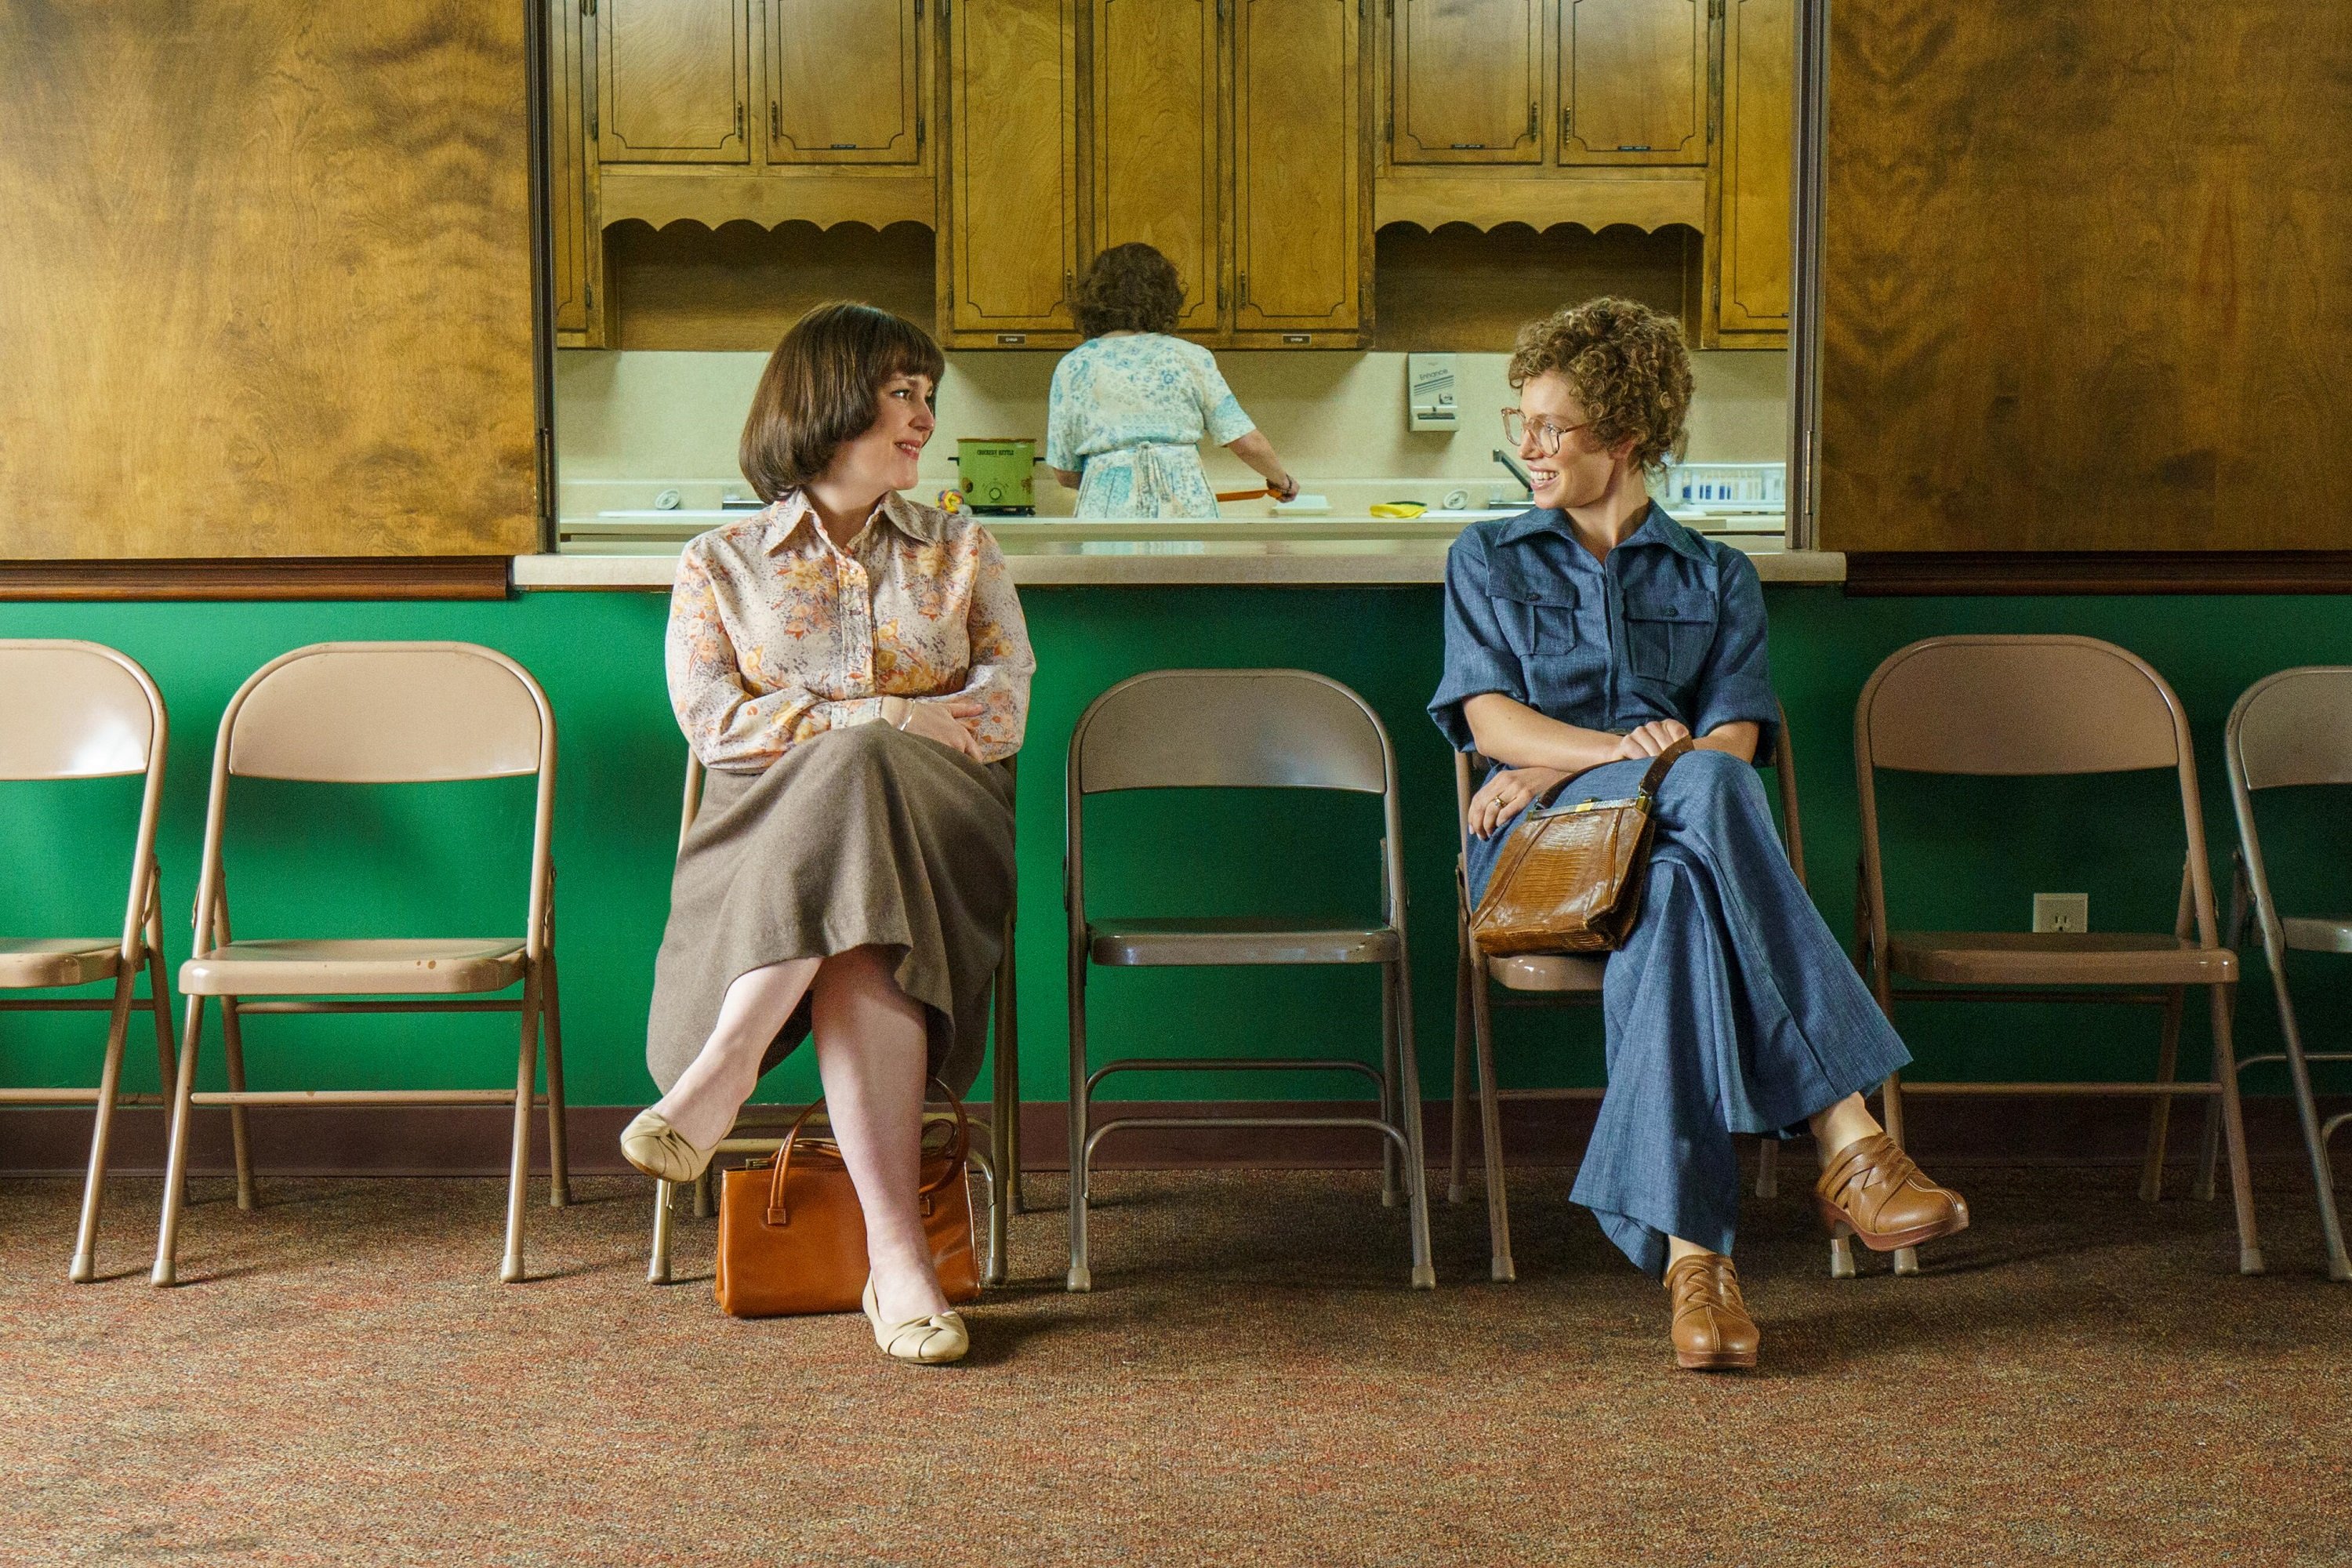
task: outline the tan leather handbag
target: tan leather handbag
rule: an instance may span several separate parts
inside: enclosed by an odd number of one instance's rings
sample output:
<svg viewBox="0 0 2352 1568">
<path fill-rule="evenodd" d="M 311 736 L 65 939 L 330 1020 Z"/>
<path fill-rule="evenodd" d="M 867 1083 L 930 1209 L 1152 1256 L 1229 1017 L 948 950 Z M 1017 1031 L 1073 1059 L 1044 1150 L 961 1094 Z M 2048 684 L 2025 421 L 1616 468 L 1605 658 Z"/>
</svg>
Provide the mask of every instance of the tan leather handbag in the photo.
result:
<svg viewBox="0 0 2352 1568">
<path fill-rule="evenodd" d="M 775 1156 L 721 1173 L 715 1289 L 719 1306 L 730 1315 L 746 1318 L 858 1311 L 869 1269 L 862 1208 L 835 1141 L 804 1130 L 822 1100 L 800 1113 Z M 926 1117 L 926 1138 L 934 1128 L 950 1133 L 944 1146 L 925 1150 L 919 1196 L 943 1292 L 952 1305 L 972 1300 L 981 1291 L 967 1166 L 970 1131 L 961 1102 L 950 1095 L 952 1117 Z"/>
<path fill-rule="evenodd" d="M 1638 919 L 1654 828 L 1653 811 L 1655 793 L 1674 763 L 1693 748 L 1687 739 L 1675 742 L 1651 763 L 1633 797 L 1559 805 L 1556 798 L 1573 780 L 1563 781 L 1541 796 L 1508 837 L 1471 921 L 1472 938 L 1487 955 L 1603 952 L 1618 949 Z"/>
</svg>

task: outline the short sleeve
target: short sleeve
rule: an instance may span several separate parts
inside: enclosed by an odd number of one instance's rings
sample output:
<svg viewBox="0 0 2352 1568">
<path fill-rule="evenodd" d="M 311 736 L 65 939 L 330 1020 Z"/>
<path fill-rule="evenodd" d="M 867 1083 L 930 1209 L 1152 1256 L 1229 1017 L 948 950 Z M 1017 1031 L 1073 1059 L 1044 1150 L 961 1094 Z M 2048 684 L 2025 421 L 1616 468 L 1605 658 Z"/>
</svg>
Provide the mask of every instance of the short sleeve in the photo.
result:
<svg viewBox="0 0 2352 1568">
<path fill-rule="evenodd" d="M 1444 597 L 1444 667 L 1440 683 L 1427 708 L 1431 717 L 1455 750 L 1471 751 L 1475 743 L 1463 713 L 1463 705 L 1471 697 L 1493 691 L 1524 703 L 1528 700 L 1522 667 L 1503 636 L 1489 589 L 1489 568 L 1483 537 L 1473 529 L 1459 535 L 1448 552 Z"/>
<path fill-rule="evenodd" d="M 1692 707 L 1694 733 L 1703 736 L 1729 722 L 1750 721 L 1760 727 L 1757 757 L 1767 760 L 1772 752 L 1779 720 L 1779 704 L 1769 679 L 1765 605 L 1756 567 L 1745 553 L 1725 547 L 1717 552 L 1718 576 L 1717 633 L 1696 686 Z"/>
<path fill-rule="evenodd" d="M 1072 395 L 1073 354 L 1064 356 L 1056 364 L 1050 382 L 1045 458 L 1050 467 L 1066 471 L 1077 471 L 1084 462 L 1077 450 L 1082 436 L 1078 424 L 1080 400 Z"/>
<path fill-rule="evenodd" d="M 1203 426 L 1211 445 L 1226 446 L 1257 428 L 1229 388 L 1217 367 L 1213 355 L 1205 350 L 1197 350 L 1196 373 Z"/>
</svg>

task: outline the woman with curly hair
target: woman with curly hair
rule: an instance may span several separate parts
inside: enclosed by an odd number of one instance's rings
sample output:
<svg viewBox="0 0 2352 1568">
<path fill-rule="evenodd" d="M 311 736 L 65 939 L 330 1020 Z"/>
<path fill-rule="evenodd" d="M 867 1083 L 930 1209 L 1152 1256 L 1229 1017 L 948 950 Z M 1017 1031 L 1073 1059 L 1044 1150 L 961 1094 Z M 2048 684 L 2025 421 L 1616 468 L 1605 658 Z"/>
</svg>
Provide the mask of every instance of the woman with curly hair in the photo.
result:
<svg viewBox="0 0 2352 1568">
<path fill-rule="evenodd" d="M 1084 519 L 1215 518 L 1217 505 L 1200 462 L 1197 447 L 1205 437 L 1228 448 L 1266 479 L 1276 499 L 1293 499 L 1298 486 L 1228 389 L 1209 351 L 1171 335 L 1183 304 L 1183 289 L 1172 263 L 1150 245 L 1129 242 L 1098 254 L 1080 285 L 1074 307 L 1087 342 L 1059 361 L 1051 381 L 1046 458 L 1063 487 L 1079 489 L 1076 513 Z"/>
<path fill-rule="evenodd" d="M 1950 1235 L 1969 1224 L 1965 1200 L 1927 1178 L 1869 1114 L 1862 1097 L 1910 1059 L 1782 855 L 1753 762 L 1779 720 L 1767 667 L 1765 610 L 1756 569 L 1741 552 L 1684 529 L 1649 499 L 1643 476 L 1679 450 L 1691 395 L 1691 369 L 1677 324 L 1635 301 L 1601 298 L 1523 328 L 1509 369 L 1520 403 L 1502 418 L 1533 479 L 1534 510 L 1465 529 L 1447 558 L 1444 672 L 1429 710 L 1452 744 L 1490 760 L 1469 809 L 1468 892 L 1481 897 L 1507 839 L 1534 802 L 1567 784 L 1576 799 L 1631 796 L 1654 758 L 1685 740 L 1695 749 L 1671 765 L 1654 801 L 1655 840 L 1638 921 L 1606 965 L 1602 992 L 1608 1086 L 1573 1192 L 1619 1247 L 1669 1289 L 1676 1363 L 1690 1370 L 1754 1366 L 1759 1340 L 1730 1261 L 1739 1192 L 1733 1133 L 1786 1134 L 1809 1125 L 1823 1163 L 1814 1199 L 1825 1222 L 1881 1251 Z"/>
</svg>

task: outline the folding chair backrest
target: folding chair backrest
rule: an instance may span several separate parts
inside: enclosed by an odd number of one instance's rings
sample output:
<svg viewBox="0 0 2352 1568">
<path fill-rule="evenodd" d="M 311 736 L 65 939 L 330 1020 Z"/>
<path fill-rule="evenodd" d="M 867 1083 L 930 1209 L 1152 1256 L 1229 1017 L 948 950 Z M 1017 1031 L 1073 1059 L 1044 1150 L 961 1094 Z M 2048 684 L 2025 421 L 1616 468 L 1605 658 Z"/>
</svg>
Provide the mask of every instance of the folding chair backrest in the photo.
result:
<svg viewBox="0 0 2352 1568">
<path fill-rule="evenodd" d="M 1984 636 L 1931 638 L 1900 649 L 1881 665 L 1863 691 L 1856 715 L 1857 759 L 1862 767 L 1937 773 L 2025 776 L 2080 774 L 2176 767 L 2187 752 L 2186 722 L 2177 698 L 2160 676 L 2137 657 L 2111 644 L 2073 636 Z"/>
<path fill-rule="evenodd" d="M 162 700 L 150 677 L 127 657 L 95 643 L 71 640 L 0 639 L 0 780 L 36 781 L 118 776 L 146 772 L 163 727 Z"/>
<path fill-rule="evenodd" d="M 1172 669 L 1149 672 L 1123 680 L 1099 696 L 1082 717 L 1071 741 L 1070 782 L 1073 795 L 1150 787 L 1308 787 L 1384 794 L 1394 776 L 1387 738 L 1374 713 L 1355 692 L 1325 677 L 1296 669 Z"/>
<path fill-rule="evenodd" d="M 2307 667 L 2278 672 L 2255 684 L 2241 696 L 2228 721 L 2226 746 L 2235 775 L 2251 790 L 2301 784 L 2352 784 L 2352 667 Z"/>
<path fill-rule="evenodd" d="M 238 776 L 354 784 L 434 782 L 527 775 L 538 772 L 551 736 L 545 697 L 522 667 L 491 649 L 457 643 L 372 644 L 318 644 L 287 655 L 254 677 L 232 704 L 226 738 L 228 772 Z"/>
</svg>

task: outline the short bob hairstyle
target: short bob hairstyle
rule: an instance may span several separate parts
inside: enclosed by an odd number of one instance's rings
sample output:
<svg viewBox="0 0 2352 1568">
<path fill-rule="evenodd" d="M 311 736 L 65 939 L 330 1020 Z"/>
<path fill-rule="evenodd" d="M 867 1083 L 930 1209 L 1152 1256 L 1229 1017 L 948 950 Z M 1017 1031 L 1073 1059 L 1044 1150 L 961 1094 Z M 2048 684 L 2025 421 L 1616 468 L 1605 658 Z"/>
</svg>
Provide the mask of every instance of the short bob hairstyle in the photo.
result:
<svg viewBox="0 0 2352 1568">
<path fill-rule="evenodd" d="M 754 395 L 740 443 L 739 466 L 759 497 L 768 502 L 821 475 L 841 446 L 873 427 L 882 386 L 895 376 L 920 375 L 937 384 L 944 367 L 941 351 L 928 332 L 895 314 L 860 303 L 833 302 L 811 309 L 790 329 L 770 358 Z"/>
<path fill-rule="evenodd" d="M 1129 242 L 1109 247 L 1097 256 L 1078 287 L 1074 303 L 1077 327 L 1087 340 L 1118 330 L 1166 334 L 1174 331 L 1184 303 L 1184 289 L 1175 268 L 1161 252 L 1148 244 Z"/>
<path fill-rule="evenodd" d="M 1678 322 L 1634 300 L 1604 296 L 1565 309 L 1521 328 L 1508 368 L 1508 382 L 1515 390 L 1546 373 L 1564 377 L 1588 419 L 1590 437 L 1598 447 L 1610 448 L 1633 437 L 1632 457 L 1643 469 L 1658 469 L 1680 452 L 1693 390 L 1691 364 Z"/>
</svg>

